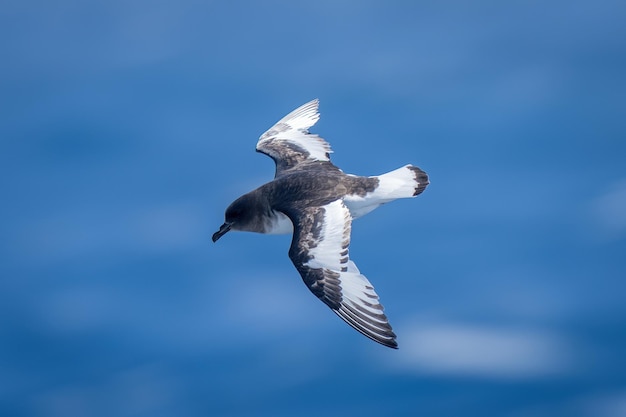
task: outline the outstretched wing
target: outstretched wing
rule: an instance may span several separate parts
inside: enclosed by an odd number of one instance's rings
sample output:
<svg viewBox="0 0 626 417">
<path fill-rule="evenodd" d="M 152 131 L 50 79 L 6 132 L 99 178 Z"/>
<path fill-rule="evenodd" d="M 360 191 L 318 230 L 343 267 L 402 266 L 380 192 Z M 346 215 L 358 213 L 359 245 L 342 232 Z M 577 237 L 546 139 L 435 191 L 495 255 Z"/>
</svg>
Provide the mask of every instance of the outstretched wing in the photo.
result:
<svg viewBox="0 0 626 417">
<path fill-rule="evenodd" d="M 329 155 L 332 151 L 329 144 L 319 136 L 309 133 L 308 129 L 319 120 L 318 106 L 320 102 L 316 99 L 303 105 L 290 113 L 279 121 L 261 136 L 256 146 L 256 150 L 269 156 L 276 162 L 276 175 L 282 171 L 290 168 L 306 160 L 330 161 Z"/>
<path fill-rule="evenodd" d="M 397 348 L 396 337 L 384 313 L 378 297 L 372 285 L 349 258 L 348 253 L 352 218 L 348 209 L 340 199 L 323 206 L 295 209 L 289 214 L 295 226 L 294 235 L 289 253 L 290 257 L 309 289 L 347 323 L 358 331 L 375 341 L 389 347 Z"/>
</svg>

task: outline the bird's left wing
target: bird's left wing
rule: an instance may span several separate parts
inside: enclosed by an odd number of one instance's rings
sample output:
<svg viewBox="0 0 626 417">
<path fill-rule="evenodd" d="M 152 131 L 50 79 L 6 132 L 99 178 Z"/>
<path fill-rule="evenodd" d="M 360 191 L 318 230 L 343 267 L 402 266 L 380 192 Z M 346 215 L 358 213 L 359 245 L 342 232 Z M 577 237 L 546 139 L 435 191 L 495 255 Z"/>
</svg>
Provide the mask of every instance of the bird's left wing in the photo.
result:
<svg viewBox="0 0 626 417">
<path fill-rule="evenodd" d="M 256 146 L 256 150 L 269 156 L 276 162 L 276 175 L 282 171 L 290 168 L 306 160 L 319 161 L 330 161 L 331 148 L 328 142 L 316 135 L 309 133 L 308 129 L 318 121 L 320 116 L 318 111 L 319 101 L 315 99 L 301 106 L 284 117 L 261 136 Z"/>
<path fill-rule="evenodd" d="M 397 348 L 396 337 L 384 313 L 378 297 L 372 285 L 349 258 L 348 249 L 350 242 L 351 214 L 341 199 L 322 206 L 291 210 L 287 214 L 295 225 L 293 238 L 289 255 L 308 288 L 348 324 L 369 338 L 388 347 Z"/>
</svg>

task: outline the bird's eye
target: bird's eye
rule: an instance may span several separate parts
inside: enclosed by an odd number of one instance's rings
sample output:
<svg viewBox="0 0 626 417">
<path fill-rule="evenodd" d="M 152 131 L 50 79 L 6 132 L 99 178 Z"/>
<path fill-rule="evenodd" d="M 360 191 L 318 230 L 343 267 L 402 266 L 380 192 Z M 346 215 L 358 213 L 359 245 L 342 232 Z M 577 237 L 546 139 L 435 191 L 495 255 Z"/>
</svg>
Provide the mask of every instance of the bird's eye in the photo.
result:
<svg viewBox="0 0 626 417">
<path fill-rule="evenodd" d="M 230 210 L 227 214 L 227 220 L 231 221 L 232 220 L 237 219 L 239 218 L 241 214 L 240 210 Z"/>
</svg>

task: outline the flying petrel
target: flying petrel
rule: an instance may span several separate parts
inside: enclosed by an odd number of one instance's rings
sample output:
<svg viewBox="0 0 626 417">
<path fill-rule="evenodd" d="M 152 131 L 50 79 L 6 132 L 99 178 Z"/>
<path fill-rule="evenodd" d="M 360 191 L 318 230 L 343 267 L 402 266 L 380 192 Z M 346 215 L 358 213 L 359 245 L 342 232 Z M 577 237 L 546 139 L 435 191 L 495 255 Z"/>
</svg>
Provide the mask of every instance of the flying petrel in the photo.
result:
<svg viewBox="0 0 626 417">
<path fill-rule="evenodd" d="M 429 183 L 428 175 L 416 166 L 408 165 L 379 176 L 364 177 L 346 174 L 330 161 L 331 146 L 322 138 L 308 131 L 319 119 L 317 98 L 301 106 L 280 120 L 259 138 L 256 150 L 269 156 L 274 160 L 276 166 L 275 179 L 238 198 L 226 210 L 224 223 L 211 239 L 215 242 L 230 230 L 275 234 L 293 233 L 289 256 L 310 291 L 323 301 L 344 321 L 367 337 L 385 346 L 397 348 L 396 338 L 372 285 L 348 257 L 352 221 L 368 213 L 381 205 L 399 198 L 413 197 L 423 192 Z"/>
</svg>

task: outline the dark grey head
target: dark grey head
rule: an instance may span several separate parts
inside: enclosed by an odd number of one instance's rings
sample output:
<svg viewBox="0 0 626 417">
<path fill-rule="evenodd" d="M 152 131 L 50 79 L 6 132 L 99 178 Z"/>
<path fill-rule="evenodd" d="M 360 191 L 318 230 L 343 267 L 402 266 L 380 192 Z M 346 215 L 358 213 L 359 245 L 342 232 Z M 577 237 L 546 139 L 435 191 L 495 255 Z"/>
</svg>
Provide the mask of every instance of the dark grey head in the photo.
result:
<svg viewBox="0 0 626 417">
<path fill-rule="evenodd" d="M 263 233 L 265 229 L 265 219 L 268 215 L 268 204 L 262 204 L 262 200 L 258 198 L 257 193 L 252 192 L 242 196 L 233 202 L 226 210 L 224 223 L 217 232 L 213 234 L 212 239 L 215 242 L 230 230 L 248 231 L 253 232 Z"/>
</svg>

